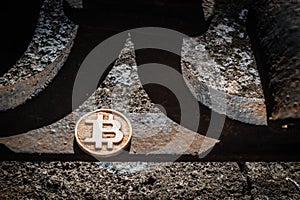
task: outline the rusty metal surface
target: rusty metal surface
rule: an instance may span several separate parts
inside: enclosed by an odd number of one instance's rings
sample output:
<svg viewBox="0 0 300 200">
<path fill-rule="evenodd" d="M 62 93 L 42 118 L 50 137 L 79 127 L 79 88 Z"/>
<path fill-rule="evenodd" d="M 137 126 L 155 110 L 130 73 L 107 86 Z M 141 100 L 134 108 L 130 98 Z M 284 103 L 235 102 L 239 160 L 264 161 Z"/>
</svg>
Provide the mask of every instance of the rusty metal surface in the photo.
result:
<svg viewBox="0 0 300 200">
<path fill-rule="evenodd" d="M 209 29 L 206 33 L 198 37 L 192 38 L 186 38 L 183 43 L 182 56 L 182 72 L 186 82 L 194 96 L 202 103 L 218 113 L 226 114 L 229 118 L 243 122 L 256 125 L 267 125 L 267 115 L 264 96 L 260 78 L 245 25 L 248 10 L 244 7 L 238 4 L 231 7 L 231 9 L 226 9 L 227 4 L 220 2 L 216 8 L 216 12 Z"/>
<path fill-rule="evenodd" d="M 77 145 L 73 143 L 74 126 L 79 117 L 90 111 L 99 108 L 110 108 L 117 109 L 133 119 L 138 135 L 134 139 L 135 143 L 131 144 L 132 148 L 127 149 L 130 151 L 125 157 L 119 157 L 119 161 L 133 161 L 142 160 L 147 161 L 154 158 L 160 161 L 173 161 L 179 159 L 176 155 L 170 159 L 169 155 L 163 154 L 155 154 L 158 148 L 151 146 L 151 139 L 156 141 L 154 145 L 160 146 L 161 140 L 166 147 L 170 142 L 169 136 L 178 134 L 182 132 L 190 137 L 196 137 L 195 144 L 202 144 L 204 150 L 217 143 L 211 153 L 204 159 L 200 159 L 198 155 L 192 154 L 198 151 L 192 143 L 192 148 L 185 150 L 185 152 L 190 153 L 179 158 L 182 161 L 216 160 L 220 161 L 237 160 L 266 160 L 270 161 L 279 160 L 299 160 L 299 143 L 300 139 L 299 130 L 299 121 L 285 122 L 276 123 L 271 121 L 268 126 L 255 126 L 226 118 L 226 122 L 219 141 L 212 139 L 208 140 L 210 145 L 208 146 L 203 145 L 203 139 L 207 139 L 200 135 L 195 135 L 179 126 L 165 117 L 159 120 L 154 116 L 164 116 L 150 100 L 144 88 L 140 84 L 136 75 L 137 68 L 135 62 L 133 51 L 133 44 L 128 40 L 124 49 L 122 55 L 100 87 L 95 92 L 82 106 L 66 117 L 52 124 L 22 134 L 0 139 L 6 146 L 0 145 L 2 154 L 0 156 L 3 160 L 77 160 L 92 161 L 96 160 L 80 151 Z M 201 109 L 201 129 L 200 133 L 205 133 L 210 122 L 210 110 L 203 106 Z M 72 56 L 72 66 L 81 63 L 74 58 L 82 54 L 78 53 Z M 183 144 L 182 148 L 174 149 L 174 144 L 178 144 L 175 139 L 173 145 L 171 144 L 171 150 L 180 150 L 184 153 L 184 148 L 188 145 Z M 144 134 L 143 129 L 156 130 L 149 132 L 150 136 Z M 186 138 L 179 139 L 187 143 L 192 141 Z M 82 37 L 81 44 L 88 40 L 87 37 Z M 167 135 L 166 139 L 160 129 L 161 127 Z M 145 148 L 138 146 L 136 142 L 143 144 Z M 56 146 L 47 143 L 50 139 Z M 198 51 L 203 50 L 202 46 L 198 46 Z M 142 154 L 134 153 L 135 148 Z M 146 151 L 153 152 L 153 154 L 144 154 Z M 124 94 L 129 98 L 124 102 Z M 156 123 L 148 122 L 147 118 L 152 120 Z M 155 133 L 159 139 L 154 139 Z M 246 108 L 252 104 L 245 104 Z M 139 122 L 144 121 L 145 126 Z M 145 142 L 140 138 L 145 137 Z M 228 9 L 224 5 L 222 9 Z M 159 127 L 160 123 L 165 126 Z M 79 46 L 80 51 L 83 46 Z M 145 119 L 140 117 L 145 115 Z M 15 132 L 10 135 L 17 134 Z M 89 29 L 88 31 L 96 29 Z"/>
<path fill-rule="evenodd" d="M 77 109 L 69 115 L 58 121 L 50 125 L 26 133 L 0 139 L 0 143 L 4 144 L 13 151 L 19 153 L 31 153 L 66 154 L 74 153 L 73 143 L 74 137 L 74 126 L 78 119 L 85 114 L 96 109 L 105 108 L 111 108 L 123 113 L 129 118 L 133 128 L 132 140 L 131 144 L 130 153 L 139 154 L 180 154 L 184 153 L 189 154 L 200 154 L 208 150 L 216 144 L 218 140 L 207 138 L 205 136 L 189 131 L 172 121 L 153 105 L 143 89 L 138 77 L 137 68 L 135 64 L 134 47 L 129 38 L 119 58 L 122 62 L 116 61 L 117 66 L 114 66 L 104 81 L 94 94 Z M 151 134 L 151 137 L 145 137 L 145 131 L 152 131 L 146 135 Z M 140 123 L 142 118 L 146 123 Z"/>
<path fill-rule="evenodd" d="M 130 154 L 145 154 L 149 155 L 154 154 L 165 154 L 182 155 L 186 154 L 191 155 L 198 155 L 205 152 L 213 147 L 219 141 L 194 132 L 187 129 L 177 124 L 169 119 L 162 113 L 147 113 L 143 114 L 127 114 L 128 117 L 132 122 L 133 129 L 134 133 L 130 150 Z"/>
<path fill-rule="evenodd" d="M 261 63 L 260 69 L 261 73 L 265 80 L 265 92 L 267 96 L 271 120 L 294 118 L 300 119 L 300 16 L 300 1 L 285 1 L 277 0 L 275 1 L 266 0 L 262 1 L 256 1 L 251 10 L 251 19 L 249 29 L 253 37 L 251 38 L 256 47 L 253 50 L 258 51 L 264 56 L 257 56 Z"/>
<path fill-rule="evenodd" d="M 55 153 L 59 154 L 68 153 L 73 153 L 73 144 L 74 136 L 75 119 L 81 118 L 76 113 L 67 116 L 56 123 L 50 125 L 45 127 L 30 131 L 26 133 L 8 137 L 4 138 L 0 138 L 0 143 L 4 144 L 14 152 L 23 153 Z"/>
<path fill-rule="evenodd" d="M 31 42 L 21 58 L 17 62 L 16 64 L 0 77 L 0 110 L 5 110 L 14 108 L 35 96 L 47 86 L 56 75 L 66 60 L 73 45 L 73 41 L 76 35 L 78 27 L 64 15 L 62 7 L 62 1 L 50 1 L 46 0 L 41 9 L 39 18 L 36 30 Z"/>
</svg>

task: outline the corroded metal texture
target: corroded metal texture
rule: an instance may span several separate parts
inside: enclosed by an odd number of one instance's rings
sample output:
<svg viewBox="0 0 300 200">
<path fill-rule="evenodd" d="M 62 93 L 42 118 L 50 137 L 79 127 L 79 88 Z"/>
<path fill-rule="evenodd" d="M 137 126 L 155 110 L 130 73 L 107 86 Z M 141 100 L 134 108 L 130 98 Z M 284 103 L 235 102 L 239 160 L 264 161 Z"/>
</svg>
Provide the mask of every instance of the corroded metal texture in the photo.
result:
<svg viewBox="0 0 300 200">
<path fill-rule="evenodd" d="M 33 38 L 26 51 L 23 55 L 11 69 L 0 78 L 0 110 L 5 110 L 13 108 L 23 103 L 44 89 L 46 85 L 50 82 L 60 69 L 68 56 L 77 32 L 78 27 L 65 16 L 62 9 L 62 1 L 56 1 L 46 0 L 43 5 L 40 12 L 40 17 Z"/>
<path fill-rule="evenodd" d="M 234 6 L 230 9 L 223 9 L 228 4 L 220 2 L 216 10 L 215 16 L 209 29 L 204 35 L 194 38 L 186 38 L 183 43 L 182 56 L 182 72 L 186 83 L 193 94 L 198 100 L 215 111 L 226 115 L 230 118 L 243 122 L 258 125 L 267 125 L 266 107 L 264 101 L 264 97 L 260 79 L 251 49 L 249 38 L 246 32 L 245 23 L 247 15 L 247 10 L 239 6 Z"/>
<path fill-rule="evenodd" d="M 5 138 L 0 138 L 0 143 L 4 144 L 14 152 L 23 153 L 58 153 L 56 154 L 65 153 L 73 153 L 73 145 L 75 124 L 75 120 L 80 118 L 77 113 L 73 113 L 60 120 L 59 121 L 48 126 L 43 127 L 35 130 L 32 130 L 26 133 Z"/>
<path fill-rule="evenodd" d="M 130 151 L 135 154 L 175 154 L 180 155 L 184 154 L 193 155 L 197 155 L 207 151 L 215 144 L 219 141 L 218 140 L 212 139 L 191 131 L 177 124 L 169 119 L 162 113 L 146 113 L 144 114 L 127 114 L 127 116 L 132 122 L 133 129 L 134 133 L 131 146 Z"/>
<path fill-rule="evenodd" d="M 252 8 L 251 19 L 254 25 L 251 30 L 255 35 L 253 39 L 258 45 L 262 52 L 264 61 L 261 71 L 264 72 L 266 80 L 266 92 L 271 100 L 270 103 L 271 119 L 300 118 L 300 8 L 300 1 L 265 0 L 263 1 L 256 1 Z"/>
<path fill-rule="evenodd" d="M 48 126 L 22 134 L 0 139 L 0 143 L 4 144 L 9 148 L 15 152 L 38 153 L 74 153 L 73 146 L 75 123 L 85 114 L 96 109 L 105 108 L 110 108 L 118 111 L 126 115 L 129 119 L 133 128 L 132 139 L 130 153 L 139 154 L 160 154 L 164 153 L 169 154 L 201 154 L 214 146 L 218 141 L 190 131 L 171 121 L 152 103 L 143 88 L 139 80 L 135 61 L 134 48 L 132 41 L 128 40 L 113 68 L 98 89 L 77 109 L 69 115 L 62 119 Z"/>
</svg>

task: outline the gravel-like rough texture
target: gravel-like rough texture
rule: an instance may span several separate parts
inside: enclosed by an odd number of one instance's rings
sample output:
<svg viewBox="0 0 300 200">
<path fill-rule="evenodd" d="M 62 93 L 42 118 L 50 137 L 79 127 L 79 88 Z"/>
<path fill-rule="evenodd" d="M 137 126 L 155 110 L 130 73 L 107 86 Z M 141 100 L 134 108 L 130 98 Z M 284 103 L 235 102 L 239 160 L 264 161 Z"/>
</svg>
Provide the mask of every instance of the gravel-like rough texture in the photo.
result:
<svg viewBox="0 0 300 200">
<path fill-rule="evenodd" d="M 154 199 L 250 199 L 299 199 L 300 194 L 299 185 L 300 181 L 299 177 L 300 167 L 299 163 L 241 163 L 239 164 L 230 162 L 224 163 L 210 162 L 202 163 L 123 163 L 51 162 L 5 162 L 0 162 L 0 198 L 3 199 Z"/>
<path fill-rule="evenodd" d="M 96 91 L 92 94 L 90 98 L 86 101 L 77 109 L 69 115 L 54 123 L 44 127 L 21 134 L 4 138 L 0 138 L 0 142 L 15 152 L 22 153 L 54 153 L 58 154 L 69 153 L 74 153 L 73 145 L 75 126 L 80 117 L 89 112 L 102 108 L 107 108 L 114 109 L 126 115 L 129 119 L 133 127 L 133 131 L 130 152 L 136 154 L 201 154 L 212 148 L 218 141 L 204 136 L 184 128 L 172 121 L 155 107 L 143 89 L 138 76 L 133 44 L 129 37 L 114 66 L 107 77 Z"/>
<path fill-rule="evenodd" d="M 0 110 L 5 110 L 16 107 L 37 94 L 51 81 L 60 69 L 67 58 L 73 44 L 73 41 L 76 35 L 78 27 L 73 23 L 64 15 L 62 5 L 62 0 L 56 1 L 46 0 L 41 8 L 39 20 L 33 38 L 26 51 L 23 55 L 12 68 L 0 78 Z"/>
<path fill-rule="evenodd" d="M 250 188 L 253 199 L 300 199 L 300 163 L 246 163 L 246 169 L 248 172 L 248 177 L 250 184 L 251 182 Z"/>
<path fill-rule="evenodd" d="M 205 105 L 220 113 L 224 114 L 233 119 L 252 124 L 263 125 L 267 125 L 266 108 L 264 102 L 264 97 L 260 79 L 252 51 L 249 38 L 246 32 L 245 23 L 247 15 L 247 11 L 244 4 L 239 3 L 232 1 L 235 6 L 231 4 L 229 9 L 228 4 L 223 2 L 219 2 L 216 7 L 216 12 L 209 29 L 204 35 L 194 38 L 186 38 L 183 43 L 182 56 L 182 70 L 186 82 L 195 97 Z"/>
<path fill-rule="evenodd" d="M 0 194 L 3 199 L 154 199 L 247 199 L 251 199 L 246 190 L 247 186 L 246 179 L 240 171 L 238 165 L 234 163 L 175 163 L 162 167 L 161 164 L 152 165 L 152 167 L 138 173 L 129 174 L 119 173 L 112 173 L 100 167 L 98 163 L 70 162 L 53 162 L 49 163 L 43 162 L 28 163 L 14 162 L 2 162 L 0 174 Z"/>
<path fill-rule="evenodd" d="M 300 1 L 298 0 L 293 1 L 273 0 L 267 0 L 263 1 L 256 1 L 253 7 L 253 20 L 255 23 L 255 27 L 251 30 L 256 36 L 255 40 L 259 44 L 265 59 L 265 66 L 262 67 L 266 74 L 267 83 L 266 88 L 269 95 L 273 102 L 270 105 L 271 115 L 271 119 L 275 119 L 300 118 L 300 8 Z"/>
</svg>

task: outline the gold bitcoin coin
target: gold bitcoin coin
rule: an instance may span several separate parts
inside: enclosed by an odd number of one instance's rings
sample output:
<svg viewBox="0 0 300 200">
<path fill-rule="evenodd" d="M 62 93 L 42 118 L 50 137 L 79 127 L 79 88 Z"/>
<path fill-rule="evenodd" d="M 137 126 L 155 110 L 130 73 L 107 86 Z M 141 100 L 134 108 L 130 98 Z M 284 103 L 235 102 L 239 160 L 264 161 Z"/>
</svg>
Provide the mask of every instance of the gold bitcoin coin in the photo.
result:
<svg viewBox="0 0 300 200">
<path fill-rule="evenodd" d="M 129 121 L 124 115 L 117 111 L 109 109 L 100 109 L 86 114 L 80 118 L 76 125 L 75 130 L 75 137 L 78 144 L 81 149 L 87 153 L 97 158 L 114 156 L 122 152 L 128 145 L 131 139 L 132 133 L 132 129 L 131 125 Z"/>
</svg>

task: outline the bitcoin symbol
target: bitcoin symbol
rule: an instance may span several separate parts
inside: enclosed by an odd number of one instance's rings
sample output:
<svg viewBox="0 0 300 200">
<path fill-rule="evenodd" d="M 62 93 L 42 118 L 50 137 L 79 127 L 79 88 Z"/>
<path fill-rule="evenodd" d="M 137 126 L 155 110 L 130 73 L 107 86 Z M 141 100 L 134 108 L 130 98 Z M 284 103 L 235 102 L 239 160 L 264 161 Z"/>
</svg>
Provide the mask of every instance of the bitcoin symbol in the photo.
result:
<svg viewBox="0 0 300 200">
<path fill-rule="evenodd" d="M 75 129 L 75 136 L 77 143 L 82 150 L 98 159 L 104 157 L 108 157 L 115 156 L 120 153 L 124 151 L 129 144 L 132 136 L 132 128 L 129 120 L 121 113 L 115 110 L 109 109 L 99 109 L 88 113 L 81 117 L 76 124 Z"/>
<path fill-rule="evenodd" d="M 122 141 L 123 137 L 123 133 L 120 131 L 121 125 L 119 121 L 113 119 L 113 115 L 109 114 L 108 119 L 109 120 L 104 120 L 103 115 L 99 114 L 96 120 L 86 120 L 85 124 L 92 124 L 93 126 L 92 138 L 86 138 L 83 143 L 94 143 L 96 149 L 102 149 L 102 144 L 105 143 L 107 144 L 107 149 L 112 149 L 113 147 L 113 143 L 118 143 Z M 107 134 L 108 135 L 114 134 L 114 137 L 103 137 Z M 103 127 L 103 125 L 109 125 L 109 124 L 113 126 L 108 128 Z"/>
</svg>

